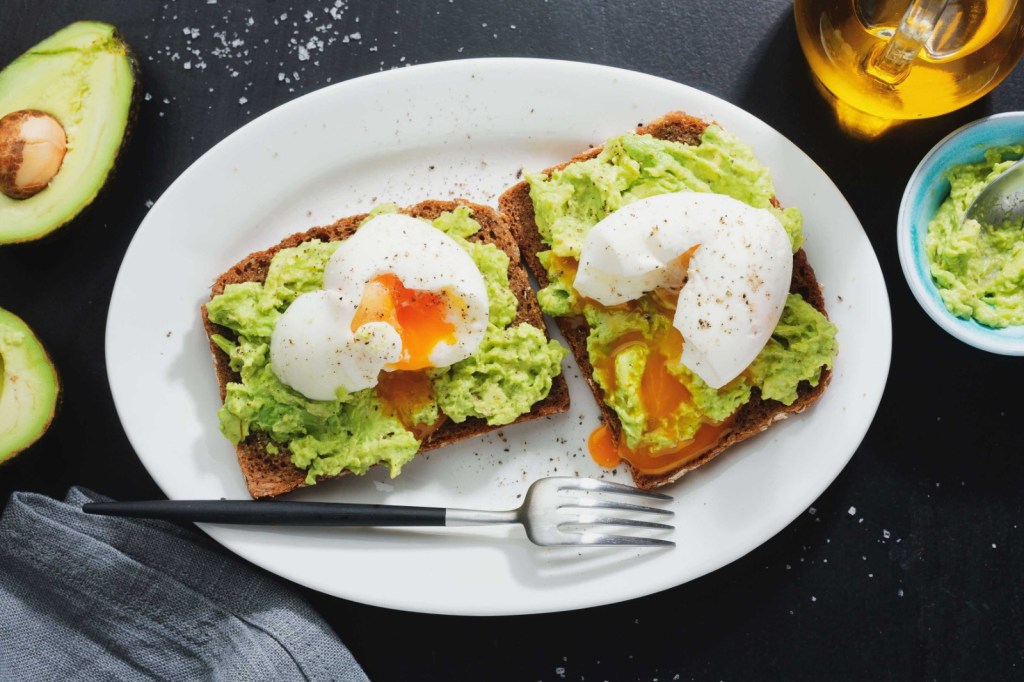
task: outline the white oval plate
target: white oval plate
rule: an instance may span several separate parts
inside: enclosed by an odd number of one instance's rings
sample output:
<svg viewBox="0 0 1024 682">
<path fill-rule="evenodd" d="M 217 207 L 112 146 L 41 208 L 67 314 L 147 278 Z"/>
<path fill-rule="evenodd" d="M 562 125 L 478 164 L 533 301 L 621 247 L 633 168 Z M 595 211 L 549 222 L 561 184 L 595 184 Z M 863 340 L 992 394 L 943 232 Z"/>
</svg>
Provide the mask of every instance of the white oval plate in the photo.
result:
<svg viewBox="0 0 1024 682">
<path fill-rule="evenodd" d="M 854 213 L 829 178 L 798 148 L 760 120 L 721 99 L 675 82 L 614 68 L 548 60 L 490 59 L 429 64 L 363 77 L 313 92 L 263 115 L 219 143 L 182 174 L 151 209 L 126 253 L 113 291 L 105 340 L 109 379 L 119 417 L 143 464 L 169 499 L 248 497 L 231 445 L 217 432 L 218 391 L 198 310 L 216 277 L 251 251 L 264 249 L 289 234 L 391 201 L 403 205 L 429 198 L 463 197 L 493 205 L 521 168 L 542 169 L 673 109 L 716 120 L 748 142 L 773 172 L 780 202 L 803 210 L 808 256 L 825 288 L 829 313 L 838 326 L 840 349 L 831 386 L 812 410 L 776 425 L 670 487 L 678 526 L 671 536 L 679 545 L 672 550 L 538 548 L 517 528 L 296 530 L 204 524 L 203 529 L 231 551 L 281 576 L 331 595 L 389 608 L 435 613 L 493 615 L 559 611 L 616 602 L 664 590 L 708 573 L 742 556 L 780 531 L 819 496 L 844 467 L 862 440 L 881 399 L 890 361 L 891 333 L 888 298 L 876 256 Z M 418 458 L 393 482 L 383 471 L 327 483 L 294 495 L 304 499 L 488 508 L 515 507 L 531 480 L 553 474 L 602 475 L 586 453 L 585 440 L 598 423 L 597 410 L 574 365 L 566 362 L 573 405 L 566 415 L 513 427 Z M 610 478 L 628 481 L 621 470 Z"/>
</svg>

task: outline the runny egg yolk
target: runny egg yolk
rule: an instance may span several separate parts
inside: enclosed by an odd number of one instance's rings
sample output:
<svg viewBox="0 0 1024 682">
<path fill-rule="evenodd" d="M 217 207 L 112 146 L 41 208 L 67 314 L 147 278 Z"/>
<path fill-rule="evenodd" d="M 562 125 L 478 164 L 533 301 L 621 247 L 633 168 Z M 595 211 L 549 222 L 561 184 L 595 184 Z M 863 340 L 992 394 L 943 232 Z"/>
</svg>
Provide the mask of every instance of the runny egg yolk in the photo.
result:
<svg viewBox="0 0 1024 682">
<path fill-rule="evenodd" d="M 442 413 L 435 422 L 428 424 L 414 424 L 414 413 L 434 399 L 432 384 L 427 373 L 419 371 L 396 371 L 394 372 L 381 372 L 375 390 L 377 395 L 383 402 L 389 413 L 397 417 L 406 429 L 412 432 L 418 440 L 422 440 L 434 432 L 447 420 Z"/>
<path fill-rule="evenodd" d="M 669 369 L 670 364 L 679 363 L 684 341 L 678 330 L 673 327 L 665 334 L 652 340 L 636 332 L 628 333 L 617 339 L 616 343 L 600 364 L 605 376 L 614 383 L 614 364 L 616 355 L 634 344 L 646 345 L 650 350 L 640 384 L 639 396 L 649 420 L 649 428 L 656 429 L 658 422 L 671 416 L 680 404 L 692 400 L 690 392 Z M 656 474 L 670 471 L 710 450 L 721 441 L 733 423 L 731 418 L 719 423 L 705 423 L 697 431 L 693 438 L 678 444 L 669 450 L 654 452 L 642 449 L 633 450 L 623 442 L 618 442 L 609 426 L 602 424 L 588 438 L 588 448 L 592 457 L 600 466 L 611 468 L 626 460 L 636 469 L 645 473 Z M 674 315 L 679 288 L 655 290 L 649 293 L 650 300 L 670 316 Z M 700 245 L 695 245 L 677 258 L 678 267 L 685 272 L 692 256 Z M 560 259 L 559 266 L 565 272 L 574 274 L 578 263 L 572 259 Z M 587 301 L 590 305 L 600 306 L 596 301 Z M 623 307 L 630 307 L 634 302 L 627 302 Z"/>
<path fill-rule="evenodd" d="M 717 424 L 707 423 L 701 426 L 692 439 L 680 443 L 678 447 L 666 452 L 655 454 L 641 450 L 632 450 L 623 443 L 618 443 L 610 427 L 606 423 L 599 426 L 588 439 L 588 448 L 594 461 L 604 467 L 614 467 L 623 459 L 627 461 L 635 468 L 644 473 L 655 474 L 667 472 L 698 457 L 716 446 L 731 426 L 732 418 Z"/>
<path fill-rule="evenodd" d="M 638 333 L 630 333 L 623 336 L 601 364 L 606 376 L 614 382 L 613 367 L 616 355 L 632 345 L 645 344 L 651 349 L 640 382 L 639 396 L 649 420 L 649 429 L 657 428 L 658 421 L 670 417 L 681 403 L 691 401 L 691 393 L 668 368 L 670 363 L 678 363 L 683 341 L 678 331 L 672 327 L 667 334 L 653 341 L 648 340 Z M 725 424 L 705 424 L 697 432 L 694 438 L 681 443 L 669 450 L 656 452 L 630 449 L 625 443 L 617 443 L 609 426 L 603 425 L 593 432 L 588 441 L 588 448 L 593 459 L 603 467 L 615 467 L 621 459 L 628 460 L 637 470 L 653 474 L 668 471 L 698 456 L 715 445 L 725 430 Z M 608 390 L 614 390 L 613 384 Z"/>
<path fill-rule="evenodd" d="M 406 288 L 396 275 L 387 273 L 378 276 L 368 282 L 351 324 L 353 332 L 365 323 L 382 321 L 392 326 L 402 339 L 402 350 L 400 359 L 388 367 L 392 370 L 416 370 L 431 367 L 430 355 L 439 342 L 456 343 L 456 326 L 446 319 L 450 304 L 445 295 L 437 292 Z"/>
</svg>

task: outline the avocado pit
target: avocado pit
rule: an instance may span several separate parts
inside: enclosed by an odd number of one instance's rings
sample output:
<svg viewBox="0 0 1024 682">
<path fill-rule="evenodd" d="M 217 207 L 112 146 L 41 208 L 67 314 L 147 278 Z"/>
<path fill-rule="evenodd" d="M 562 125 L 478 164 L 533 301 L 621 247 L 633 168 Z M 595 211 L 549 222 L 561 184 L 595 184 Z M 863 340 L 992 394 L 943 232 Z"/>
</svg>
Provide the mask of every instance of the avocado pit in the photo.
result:
<svg viewBox="0 0 1024 682">
<path fill-rule="evenodd" d="M 46 188 L 59 171 L 67 149 L 67 139 L 64 127 L 52 116 L 39 110 L 27 109 L 13 112 L 0 119 L 0 192 L 13 199 L 27 199 Z"/>
</svg>

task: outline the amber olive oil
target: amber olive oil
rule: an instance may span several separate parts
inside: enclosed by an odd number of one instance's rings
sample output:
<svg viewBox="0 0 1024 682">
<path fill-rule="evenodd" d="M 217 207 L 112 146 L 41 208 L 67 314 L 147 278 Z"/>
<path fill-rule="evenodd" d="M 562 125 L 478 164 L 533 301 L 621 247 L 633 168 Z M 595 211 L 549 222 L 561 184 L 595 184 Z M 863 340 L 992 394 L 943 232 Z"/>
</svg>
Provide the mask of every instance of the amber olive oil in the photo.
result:
<svg viewBox="0 0 1024 682">
<path fill-rule="evenodd" d="M 857 127 L 858 117 L 869 127 L 871 118 L 884 129 L 884 122 L 930 117 L 953 111 L 985 95 L 1009 73 L 1024 51 L 1024 19 L 1020 2 L 1012 0 L 795 0 L 794 11 L 798 38 L 813 73 L 845 122 Z"/>
</svg>

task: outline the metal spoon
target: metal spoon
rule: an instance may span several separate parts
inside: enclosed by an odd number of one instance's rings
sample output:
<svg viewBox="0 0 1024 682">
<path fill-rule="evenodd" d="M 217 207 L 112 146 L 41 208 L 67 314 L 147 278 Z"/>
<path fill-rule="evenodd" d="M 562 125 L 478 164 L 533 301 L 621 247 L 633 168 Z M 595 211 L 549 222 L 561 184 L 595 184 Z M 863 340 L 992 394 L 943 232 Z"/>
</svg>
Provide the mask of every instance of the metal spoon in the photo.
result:
<svg viewBox="0 0 1024 682">
<path fill-rule="evenodd" d="M 964 216 L 964 221 L 971 219 L 986 227 L 999 227 L 1008 222 L 1019 223 L 1024 219 L 1024 159 L 1020 159 L 986 186 L 969 206 Z"/>
</svg>

